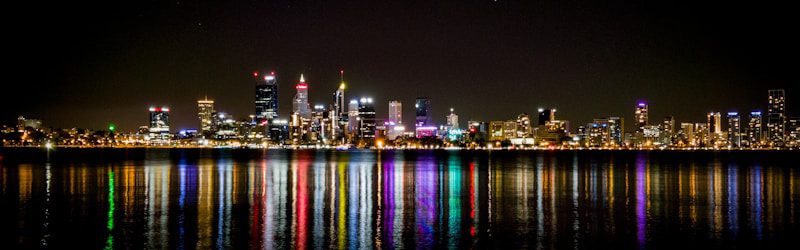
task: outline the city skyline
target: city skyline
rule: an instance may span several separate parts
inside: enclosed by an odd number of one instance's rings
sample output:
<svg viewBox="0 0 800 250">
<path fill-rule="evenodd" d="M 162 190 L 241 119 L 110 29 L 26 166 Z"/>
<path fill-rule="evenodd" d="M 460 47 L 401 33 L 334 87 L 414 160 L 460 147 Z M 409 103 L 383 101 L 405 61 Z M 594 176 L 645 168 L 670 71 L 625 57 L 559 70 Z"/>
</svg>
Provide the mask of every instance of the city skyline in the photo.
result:
<svg viewBox="0 0 800 250">
<path fill-rule="evenodd" d="M 11 52 L 11 79 L 47 74 L 47 80 L 26 84 L 10 84 L 3 93 L 1 118 L 4 124 L 12 124 L 18 115 L 43 119 L 47 126 L 103 129 L 111 121 L 124 131 L 144 124 L 139 111 L 151 105 L 169 105 L 174 111 L 172 128 L 196 128 L 194 106 L 201 97 L 211 96 L 220 108 L 240 118 L 253 113 L 251 71 L 278 71 L 279 93 L 294 93 L 292 81 L 302 72 L 309 79 L 311 105 L 329 104 L 332 91 L 338 86 L 338 70 L 347 70 L 348 96 L 371 96 L 377 104 L 396 99 L 409 104 L 419 95 L 434 99 L 433 120 L 442 124 L 450 107 L 457 109 L 462 120 L 495 120 L 533 112 L 539 107 L 557 107 L 562 119 L 583 123 L 600 116 L 620 116 L 631 122 L 630 104 L 644 98 L 653 108 L 648 112 L 652 120 L 671 115 L 679 121 L 701 121 L 709 110 L 748 112 L 755 109 L 764 111 L 763 89 L 787 89 L 787 107 L 793 107 L 791 94 L 800 91 L 794 85 L 792 64 L 786 61 L 797 52 L 795 39 L 785 32 L 788 26 L 780 6 L 692 4 L 691 8 L 678 3 L 631 3 L 605 6 L 591 3 L 541 4 L 501 1 L 461 3 L 264 3 L 260 4 L 182 3 L 109 3 L 96 12 L 81 5 L 20 6 L 18 13 L 41 17 L 40 22 L 31 24 L 43 34 L 12 30 L 18 50 Z M 747 11 L 772 14 L 744 20 L 738 19 Z M 291 107 L 291 95 L 280 94 L 279 107 Z M 387 114 L 387 105 L 375 105 L 379 118 Z M 83 37 L 53 44 L 51 37 Z M 787 109 L 788 116 L 797 115 L 793 109 Z M 413 117 L 408 108 L 403 117 Z M 365 26 L 355 20 L 369 20 Z M 100 24 L 92 18 L 104 18 Z"/>
</svg>

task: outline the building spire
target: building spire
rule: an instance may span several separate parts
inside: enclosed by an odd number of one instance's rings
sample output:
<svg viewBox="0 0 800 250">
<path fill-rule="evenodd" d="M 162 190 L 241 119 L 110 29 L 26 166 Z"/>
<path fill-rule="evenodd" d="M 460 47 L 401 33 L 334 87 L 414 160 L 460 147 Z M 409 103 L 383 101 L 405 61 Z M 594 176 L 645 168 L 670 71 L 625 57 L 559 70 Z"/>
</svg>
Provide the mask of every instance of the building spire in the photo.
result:
<svg viewBox="0 0 800 250">
<path fill-rule="evenodd" d="M 301 74 L 300 78 L 300 82 L 305 82 L 305 80 L 303 74 Z"/>
</svg>

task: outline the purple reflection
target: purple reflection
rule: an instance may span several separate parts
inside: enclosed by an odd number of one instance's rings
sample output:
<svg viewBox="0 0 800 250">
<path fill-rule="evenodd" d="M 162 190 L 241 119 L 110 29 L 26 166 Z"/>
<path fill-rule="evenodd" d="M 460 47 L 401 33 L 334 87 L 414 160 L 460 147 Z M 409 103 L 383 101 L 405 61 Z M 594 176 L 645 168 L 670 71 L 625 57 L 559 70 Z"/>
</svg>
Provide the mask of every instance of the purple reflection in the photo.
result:
<svg viewBox="0 0 800 250">
<path fill-rule="evenodd" d="M 637 238 L 639 245 L 639 249 L 644 249 L 645 241 L 646 215 L 646 199 L 645 195 L 646 175 L 646 163 L 643 155 L 640 155 L 637 160 L 636 167 L 636 207 L 637 229 Z"/>
<path fill-rule="evenodd" d="M 433 159 L 427 158 L 420 159 L 416 167 L 417 172 L 416 177 L 416 193 L 417 201 L 416 220 L 417 228 L 416 232 L 417 240 L 416 244 L 418 248 L 429 248 L 433 247 L 433 237 L 436 207 L 436 171 Z"/>
<path fill-rule="evenodd" d="M 394 163 L 390 160 L 384 161 L 384 169 L 383 176 L 385 185 L 384 192 L 384 200 L 386 204 L 385 209 L 384 230 L 387 236 L 386 239 L 387 246 L 395 246 L 394 237 L 391 237 L 395 235 L 394 229 L 395 207 L 396 207 L 394 189 L 395 191 L 395 179 L 394 175 L 395 169 Z"/>
</svg>

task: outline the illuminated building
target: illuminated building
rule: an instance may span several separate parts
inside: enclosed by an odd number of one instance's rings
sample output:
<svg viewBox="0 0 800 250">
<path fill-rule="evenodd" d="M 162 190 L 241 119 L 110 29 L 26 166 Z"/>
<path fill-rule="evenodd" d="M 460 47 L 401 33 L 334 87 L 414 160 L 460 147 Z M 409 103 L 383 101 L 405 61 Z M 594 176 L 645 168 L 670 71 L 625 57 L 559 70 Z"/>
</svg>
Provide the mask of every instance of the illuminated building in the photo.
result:
<svg viewBox="0 0 800 250">
<path fill-rule="evenodd" d="M 504 128 L 504 121 L 490 121 L 489 124 L 489 140 L 492 141 L 501 141 L 505 139 Z"/>
<path fill-rule="evenodd" d="M 301 74 L 299 83 L 295 87 L 297 92 L 293 100 L 293 112 L 298 114 L 302 118 L 307 119 L 311 119 L 311 110 L 308 98 L 308 85 L 305 80 L 303 75 Z"/>
<path fill-rule="evenodd" d="M 436 136 L 437 129 L 432 120 L 432 112 L 430 99 L 426 97 L 418 97 L 415 101 L 415 112 L 416 116 L 415 129 L 415 133 L 417 138 L 430 137 Z"/>
<path fill-rule="evenodd" d="M 361 98 L 358 103 L 358 115 L 359 129 L 358 136 L 362 143 L 363 143 L 367 146 L 371 146 L 374 145 L 376 134 L 376 125 L 377 127 L 376 113 L 374 107 L 372 98 Z"/>
<path fill-rule="evenodd" d="M 728 138 L 727 136 L 728 146 L 738 148 L 742 146 L 741 138 L 741 128 L 740 117 L 737 112 L 727 112 L 728 128 Z"/>
<path fill-rule="evenodd" d="M 695 139 L 695 144 L 693 145 L 700 146 L 709 146 L 710 142 L 710 137 L 708 124 L 706 123 L 695 123 L 694 131 Z"/>
<path fill-rule="evenodd" d="M 786 124 L 787 136 L 786 145 L 792 147 L 796 147 L 800 146 L 800 117 L 790 117 L 787 122 Z"/>
<path fill-rule="evenodd" d="M 556 109 L 554 108 L 549 109 L 539 108 L 538 111 L 538 126 L 544 126 L 547 122 L 555 120 L 555 115 Z"/>
<path fill-rule="evenodd" d="M 388 113 L 389 114 L 388 119 L 389 122 L 393 122 L 399 124 L 403 123 L 402 122 L 402 105 L 401 101 L 393 100 L 389 102 L 389 106 Z"/>
<path fill-rule="evenodd" d="M 661 124 L 660 133 L 661 131 L 659 140 L 662 144 L 669 145 L 672 143 L 673 136 L 675 135 L 675 120 L 673 116 L 666 116 Z"/>
<path fill-rule="evenodd" d="M 515 138 L 517 133 L 516 128 L 517 130 L 517 122 L 514 120 L 506 120 L 508 121 L 503 122 L 503 137 L 504 139 L 508 139 Z"/>
<path fill-rule="evenodd" d="M 149 107 L 150 117 L 150 124 L 148 128 L 149 135 L 150 141 L 163 142 L 169 140 L 169 115 L 170 109 L 167 107 Z"/>
<path fill-rule="evenodd" d="M 709 135 L 715 137 L 715 138 L 712 139 L 718 139 L 717 136 L 718 137 L 722 134 L 721 121 L 721 114 L 718 112 L 710 112 L 707 116 L 707 126 L 709 130 Z"/>
<path fill-rule="evenodd" d="M 425 126 L 432 126 L 432 120 L 431 103 L 429 98 L 423 97 L 416 98 L 415 105 L 416 123 L 414 124 L 418 127 Z"/>
<path fill-rule="evenodd" d="M 348 132 L 352 134 L 353 134 L 357 133 L 359 125 L 358 123 L 359 105 L 358 100 L 353 99 L 349 101 L 348 108 Z"/>
<path fill-rule="evenodd" d="M 747 135 L 746 139 L 748 147 L 757 147 L 761 145 L 763 138 L 762 113 L 759 111 L 754 111 L 749 113 L 750 115 L 747 130 Z"/>
<path fill-rule="evenodd" d="M 451 129 L 457 129 L 459 128 L 458 119 L 458 115 L 455 114 L 453 108 L 450 109 L 450 114 L 446 116 L 447 123 L 447 127 Z"/>
<path fill-rule="evenodd" d="M 780 147 L 784 144 L 785 128 L 785 93 L 783 89 L 768 90 L 768 100 L 767 123 L 767 136 L 770 143 L 774 146 Z"/>
<path fill-rule="evenodd" d="M 514 137 L 521 138 L 526 138 L 531 137 L 532 130 L 531 125 L 530 117 L 527 113 L 523 113 L 519 115 L 518 114 L 517 121 L 516 136 Z"/>
<path fill-rule="evenodd" d="M 644 102 L 639 102 L 635 108 L 635 116 L 637 128 L 637 132 L 643 132 L 645 126 L 648 125 L 648 105 Z"/>
<path fill-rule="evenodd" d="M 695 133 L 694 124 L 690 123 L 681 123 L 680 126 L 679 134 L 679 138 L 686 144 L 684 145 L 695 145 Z"/>
<path fill-rule="evenodd" d="M 405 127 L 402 123 L 402 102 L 395 100 L 389 101 L 389 107 L 388 111 L 389 115 L 387 121 L 385 122 L 386 132 L 386 136 L 388 140 L 393 140 L 400 136 L 402 136 L 405 131 Z"/>
<path fill-rule="evenodd" d="M 346 86 L 345 82 L 343 78 L 343 69 L 340 72 L 341 77 L 341 81 L 337 89 L 333 95 L 333 113 L 331 119 L 336 123 L 336 127 L 332 130 L 336 132 L 336 135 L 333 137 L 339 138 L 344 132 L 347 128 L 346 128 L 349 118 L 347 110 L 347 104 L 345 101 L 345 90 Z"/>
<path fill-rule="evenodd" d="M 208 100 L 207 97 L 202 100 L 197 100 L 198 110 L 198 117 L 200 121 L 200 134 L 204 136 L 209 136 L 212 130 L 213 116 L 215 112 L 214 107 L 214 100 Z"/>
<path fill-rule="evenodd" d="M 270 72 L 267 76 L 260 77 L 258 73 L 253 74 L 256 81 L 255 92 L 255 112 L 256 124 L 263 126 L 265 125 L 277 117 L 278 113 L 278 86 L 276 80 L 275 72 Z"/>
<path fill-rule="evenodd" d="M 623 118 L 619 117 L 609 117 L 608 120 L 609 132 L 610 142 L 615 144 L 617 146 L 622 146 L 624 143 L 624 122 Z"/>
</svg>

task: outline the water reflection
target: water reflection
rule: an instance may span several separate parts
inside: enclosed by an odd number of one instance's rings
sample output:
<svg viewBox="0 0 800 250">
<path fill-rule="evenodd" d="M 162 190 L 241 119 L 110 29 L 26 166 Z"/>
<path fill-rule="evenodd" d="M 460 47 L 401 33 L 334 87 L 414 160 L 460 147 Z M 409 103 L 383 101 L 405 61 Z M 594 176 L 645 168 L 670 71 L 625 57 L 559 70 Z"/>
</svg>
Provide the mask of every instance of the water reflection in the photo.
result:
<svg viewBox="0 0 800 250">
<path fill-rule="evenodd" d="M 335 248 L 367 249 L 374 248 L 593 248 L 600 244 L 613 248 L 646 248 L 662 244 L 721 247 L 740 246 L 744 244 L 779 244 L 793 241 L 798 230 L 796 213 L 799 198 L 797 165 L 781 161 L 762 161 L 758 158 L 710 153 L 680 157 L 642 152 L 603 153 L 395 151 L 377 153 L 372 151 L 263 151 L 243 158 L 234 151 L 220 151 L 210 155 L 185 152 L 153 151 L 138 159 L 101 163 L 0 163 L 2 207 L 3 244 L 29 248 L 37 247 L 122 248 L 258 248 L 276 249 Z"/>
</svg>

